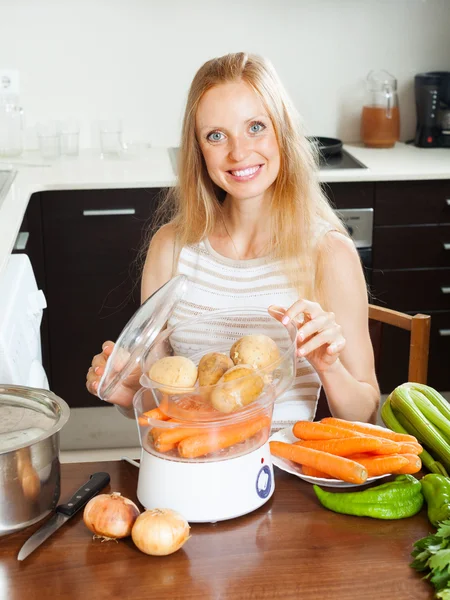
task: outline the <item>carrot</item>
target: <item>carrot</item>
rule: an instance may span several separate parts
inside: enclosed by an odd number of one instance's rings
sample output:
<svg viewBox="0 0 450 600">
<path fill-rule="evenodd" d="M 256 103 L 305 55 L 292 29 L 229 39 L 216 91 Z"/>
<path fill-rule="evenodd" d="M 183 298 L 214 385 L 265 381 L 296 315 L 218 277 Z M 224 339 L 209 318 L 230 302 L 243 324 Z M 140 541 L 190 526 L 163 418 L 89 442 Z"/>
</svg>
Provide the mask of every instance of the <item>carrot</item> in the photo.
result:
<svg viewBox="0 0 450 600">
<path fill-rule="evenodd" d="M 169 417 L 164 413 L 163 413 L 159 407 L 155 408 L 143 413 L 139 416 L 138 421 L 140 425 L 145 426 L 149 424 L 147 419 L 151 419 L 165 421 L 169 420 Z"/>
<path fill-rule="evenodd" d="M 332 478 L 328 474 L 318 470 L 312 467 L 310 467 L 306 465 L 302 465 L 302 471 L 304 475 L 313 477 L 322 478 Z"/>
<path fill-rule="evenodd" d="M 362 434 L 356 434 L 344 428 L 325 424 L 321 422 L 299 421 L 293 425 L 293 432 L 294 436 L 302 440 L 325 440 L 356 437 Z"/>
<path fill-rule="evenodd" d="M 183 425 L 183 426 L 171 428 L 153 428 L 152 433 L 156 449 L 160 445 L 175 444 L 186 438 L 199 435 L 205 434 L 205 433 L 209 435 L 207 429 L 199 427 L 192 427 Z"/>
<path fill-rule="evenodd" d="M 366 436 L 354 436 L 350 438 L 323 440 L 311 440 L 294 442 L 295 444 L 304 447 L 320 450 L 336 455 L 346 457 L 359 452 L 372 452 L 376 454 L 393 454 L 400 453 L 401 448 L 401 444 L 390 440 Z"/>
<path fill-rule="evenodd" d="M 412 454 L 402 454 L 402 456 L 408 459 L 408 464 L 400 468 L 400 469 L 394 472 L 397 474 L 412 474 L 416 473 L 420 471 L 422 467 L 422 462 L 419 456 Z"/>
<path fill-rule="evenodd" d="M 413 436 L 408 434 L 403 434 L 397 433 L 385 428 L 379 428 L 370 424 L 362 424 L 331 417 L 325 417 L 320 422 L 327 425 L 331 425 L 341 427 L 357 433 L 361 433 L 389 439 L 400 442 L 412 442 L 417 443 L 417 439 Z"/>
<path fill-rule="evenodd" d="M 352 455 L 349 459 L 354 461 L 365 467 L 368 473 L 368 477 L 373 477 L 381 475 L 396 473 L 402 468 L 409 464 L 409 460 L 401 455 L 397 454 L 382 456 L 366 456 L 356 454 L 358 455 Z"/>
<path fill-rule="evenodd" d="M 186 438 L 178 443 L 178 451 L 180 455 L 185 458 L 195 458 L 222 449 L 227 448 L 233 445 L 241 442 L 251 437 L 270 425 L 270 419 L 267 417 L 261 417 L 246 422 L 242 424 L 213 429 L 208 433 L 204 433 Z"/>
<path fill-rule="evenodd" d="M 418 443 L 408 442 L 409 443 L 404 442 L 406 443 L 401 443 L 401 448 L 399 454 L 411 454 L 418 455 L 423 451 L 423 447 Z"/>
<path fill-rule="evenodd" d="M 149 444 L 153 444 L 154 445 L 156 450 L 162 453 L 165 453 L 170 451 L 176 448 L 178 444 L 168 444 L 162 445 L 162 444 L 157 447 L 153 440 L 152 436 L 150 431 L 148 435 L 148 440 Z"/>
<path fill-rule="evenodd" d="M 294 444 L 290 444 L 282 442 L 272 441 L 270 445 L 271 452 L 275 455 L 307 466 L 313 467 L 338 479 L 352 483 L 364 483 L 368 477 L 367 469 L 355 461 L 318 450 L 307 448 Z"/>
</svg>

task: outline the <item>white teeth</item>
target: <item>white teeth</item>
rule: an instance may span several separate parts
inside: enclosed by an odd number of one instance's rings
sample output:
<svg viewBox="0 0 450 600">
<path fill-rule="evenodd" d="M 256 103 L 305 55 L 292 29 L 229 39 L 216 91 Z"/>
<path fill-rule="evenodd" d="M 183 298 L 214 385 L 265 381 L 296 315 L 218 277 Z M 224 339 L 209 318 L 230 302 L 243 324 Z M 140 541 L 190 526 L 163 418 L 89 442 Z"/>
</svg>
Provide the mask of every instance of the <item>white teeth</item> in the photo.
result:
<svg viewBox="0 0 450 600">
<path fill-rule="evenodd" d="M 259 168 L 259 166 L 255 166 L 255 167 L 248 168 L 244 170 L 236 171 L 231 171 L 231 172 L 234 176 L 241 177 L 249 176 L 255 173 Z"/>
</svg>

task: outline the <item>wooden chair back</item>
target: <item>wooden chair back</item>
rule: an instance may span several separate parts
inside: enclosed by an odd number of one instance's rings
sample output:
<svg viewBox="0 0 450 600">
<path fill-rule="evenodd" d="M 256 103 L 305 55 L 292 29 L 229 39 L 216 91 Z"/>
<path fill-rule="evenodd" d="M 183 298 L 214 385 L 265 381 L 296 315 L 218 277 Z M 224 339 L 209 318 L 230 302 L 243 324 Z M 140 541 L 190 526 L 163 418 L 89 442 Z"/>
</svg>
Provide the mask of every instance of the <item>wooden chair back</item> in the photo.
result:
<svg viewBox="0 0 450 600">
<path fill-rule="evenodd" d="M 428 360 L 431 316 L 422 314 L 410 315 L 390 309 L 369 304 L 369 330 L 374 351 L 376 373 L 379 374 L 381 355 L 383 326 L 387 325 L 400 328 L 410 332 L 408 371 L 408 381 L 427 383 Z M 325 393 L 322 388 L 319 400 L 315 421 L 330 415 Z"/>
</svg>

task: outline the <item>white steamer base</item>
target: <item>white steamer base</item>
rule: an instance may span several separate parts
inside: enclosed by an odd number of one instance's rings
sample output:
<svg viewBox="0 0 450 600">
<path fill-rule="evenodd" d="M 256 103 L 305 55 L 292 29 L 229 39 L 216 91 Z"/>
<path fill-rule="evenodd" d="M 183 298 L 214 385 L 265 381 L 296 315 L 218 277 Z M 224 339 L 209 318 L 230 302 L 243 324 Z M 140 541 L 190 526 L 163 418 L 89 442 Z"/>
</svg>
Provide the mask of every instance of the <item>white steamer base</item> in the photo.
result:
<svg viewBox="0 0 450 600">
<path fill-rule="evenodd" d="M 213 522 L 235 518 L 254 511 L 270 499 L 275 489 L 269 442 L 262 446 L 246 455 L 221 461 L 189 463 L 161 458 L 142 450 L 138 481 L 137 496 L 140 502 L 146 509 L 161 508 L 170 508 L 180 513 L 190 523 Z"/>
</svg>

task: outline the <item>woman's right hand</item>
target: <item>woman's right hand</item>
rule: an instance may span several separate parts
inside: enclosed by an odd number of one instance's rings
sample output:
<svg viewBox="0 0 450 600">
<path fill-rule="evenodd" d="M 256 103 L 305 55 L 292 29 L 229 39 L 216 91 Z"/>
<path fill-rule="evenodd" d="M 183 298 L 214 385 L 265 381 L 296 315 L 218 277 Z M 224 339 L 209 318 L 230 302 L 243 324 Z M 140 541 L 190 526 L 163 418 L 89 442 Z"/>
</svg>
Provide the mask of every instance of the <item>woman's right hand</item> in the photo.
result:
<svg viewBox="0 0 450 600">
<path fill-rule="evenodd" d="M 105 370 L 106 364 L 108 359 L 112 353 L 115 344 L 111 341 L 105 341 L 102 346 L 102 352 L 94 356 L 86 377 L 86 386 L 88 391 L 94 395 L 98 396 L 98 386 L 101 378 Z M 114 393 L 114 396 L 108 398 L 108 403 L 116 404 L 128 409 L 132 407 L 133 399 L 135 394 L 139 388 L 139 384 L 140 370 L 136 370 L 125 380 L 120 383 Z"/>
</svg>

